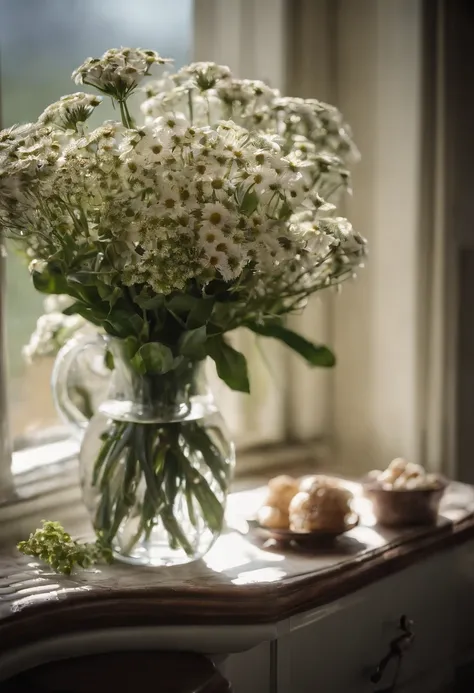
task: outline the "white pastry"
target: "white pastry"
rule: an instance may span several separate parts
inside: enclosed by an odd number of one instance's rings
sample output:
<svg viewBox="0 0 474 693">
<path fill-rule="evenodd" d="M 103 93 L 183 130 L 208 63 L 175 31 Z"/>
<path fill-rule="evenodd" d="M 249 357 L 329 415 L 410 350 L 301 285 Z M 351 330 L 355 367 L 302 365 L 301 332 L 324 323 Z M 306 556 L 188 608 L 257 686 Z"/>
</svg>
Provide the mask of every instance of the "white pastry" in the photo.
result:
<svg viewBox="0 0 474 693">
<path fill-rule="evenodd" d="M 407 490 L 430 489 L 437 489 L 443 484 L 437 474 L 428 474 L 422 466 L 414 463 L 408 462 L 402 458 L 396 458 L 388 465 L 387 469 L 381 472 L 374 470 L 369 475 L 370 478 L 378 483 L 383 490 Z"/>
<path fill-rule="evenodd" d="M 299 490 L 299 484 L 298 480 L 288 475 L 281 475 L 271 479 L 268 483 L 268 492 L 265 501 L 262 505 L 276 507 L 283 512 L 287 513 L 290 502 Z"/>
<path fill-rule="evenodd" d="M 348 516 L 352 513 L 351 504 L 353 497 L 350 491 L 336 484 L 336 480 L 324 481 L 320 479 L 313 482 L 309 491 L 300 491 L 292 500 L 289 507 L 290 530 L 297 532 L 327 531 L 331 532 L 344 531 Z"/>
<path fill-rule="evenodd" d="M 273 529 L 288 529 L 289 525 L 289 518 L 288 513 L 285 513 L 275 507 L 269 506 L 262 506 L 258 512 L 258 520 L 259 524 L 265 527 Z"/>
</svg>

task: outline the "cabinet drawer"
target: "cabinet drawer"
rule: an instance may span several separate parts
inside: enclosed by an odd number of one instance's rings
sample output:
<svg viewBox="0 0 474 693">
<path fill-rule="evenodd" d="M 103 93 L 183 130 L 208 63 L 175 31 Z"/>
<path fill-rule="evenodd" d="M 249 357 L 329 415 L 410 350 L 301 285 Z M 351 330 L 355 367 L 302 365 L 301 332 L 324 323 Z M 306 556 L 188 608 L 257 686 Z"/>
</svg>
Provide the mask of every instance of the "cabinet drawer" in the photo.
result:
<svg viewBox="0 0 474 693">
<path fill-rule="evenodd" d="M 312 693 L 319 690 L 329 693 L 366 693 L 387 687 L 393 679 L 394 669 L 393 663 L 388 665 L 384 676 L 376 686 L 369 680 L 378 663 L 389 650 L 390 643 L 400 632 L 398 628 L 401 616 L 405 615 L 414 622 L 414 640 L 403 656 L 396 692 L 408 691 L 416 683 L 416 693 L 424 693 L 423 678 L 437 681 L 438 688 L 452 681 L 454 665 L 454 569 L 452 552 L 444 552 L 373 584 L 335 603 L 291 619 L 290 628 L 291 693 Z M 430 693 L 436 689 L 426 687 L 426 693 Z"/>
</svg>

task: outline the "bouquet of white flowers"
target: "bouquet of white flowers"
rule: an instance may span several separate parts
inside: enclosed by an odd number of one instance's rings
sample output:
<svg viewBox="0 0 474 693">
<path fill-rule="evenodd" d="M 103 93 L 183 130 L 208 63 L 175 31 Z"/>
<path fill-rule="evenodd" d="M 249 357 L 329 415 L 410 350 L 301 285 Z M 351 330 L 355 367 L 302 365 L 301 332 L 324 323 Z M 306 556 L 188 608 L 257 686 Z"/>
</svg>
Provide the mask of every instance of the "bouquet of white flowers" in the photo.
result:
<svg viewBox="0 0 474 693">
<path fill-rule="evenodd" d="M 107 334 L 108 364 L 122 378 L 122 408 L 109 411 L 109 427 L 101 432 L 88 485 L 94 490 L 94 524 L 104 543 L 129 556 L 161 526 L 171 547 L 191 556 L 201 553 L 191 536 L 221 530 L 232 455 L 224 452 L 212 428 L 185 403 L 195 395 L 196 366 L 208 356 L 215 361 L 218 375 L 233 389 L 249 392 L 245 357 L 231 346 L 225 335 L 238 326 L 284 342 L 315 366 L 332 366 L 335 358 L 327 347 L 313 344 L 285 327 L 285 316 L 303 308 L 309 295 L 353 275 L 365 253 L 365 242 L 329 200 L 338 200 L 340 191 L 349 188 L 348 164 L 359 156 L 338 109 L 313 99 L 284 98 L 260 81 L 234 79 L 227 67 L 197 62 L 144 87 L 144 123 L 137 126 L 127 100 L 154 66 L 169 62 L 152 50 L 114 49 L 84 63 L 73 74 L 74 80 L 110 97 L 120 112 L 121 122 L 108 121 L 91 130 L 86 123 L 103 97 L 80 92 L 66 96 L 46 109 L 35 123 L 13 127 L 0 133 L 0 222 L 6 236 L 15 239 L 30 259 L 33 284 L 41 293 L 69 295 L 71 301 L 63 313 L 81 316 Z"/>
</svg>

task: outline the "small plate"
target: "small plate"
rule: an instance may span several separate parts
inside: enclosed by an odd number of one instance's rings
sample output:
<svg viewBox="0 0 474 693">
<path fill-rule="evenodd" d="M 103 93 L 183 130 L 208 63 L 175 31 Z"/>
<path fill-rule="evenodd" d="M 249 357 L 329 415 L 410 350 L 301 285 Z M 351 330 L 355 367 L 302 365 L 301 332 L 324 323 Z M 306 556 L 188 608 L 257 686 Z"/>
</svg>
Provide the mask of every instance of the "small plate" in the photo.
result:
<svg viewBox="0 0 474 693">
<path fill-rule="evenodd" d="M 356 527 L 359 523 L 359 517 L 356 513 L 352 513 L 348 522 L 344 530 L 334 531 L 333 532 L 321 530 L 305 533 L 282 529 L 275 529 L 262 526 L 257 520 L 252 520 L 248 523 L 251 529 L 256 531 L 261 537 L 267 539 L 272 538 L 278 541 L 288 543 L 295 543 L 304 546 L 311 546 L 326 545 L 331 543 L 338 537 Z"/>
</svg>

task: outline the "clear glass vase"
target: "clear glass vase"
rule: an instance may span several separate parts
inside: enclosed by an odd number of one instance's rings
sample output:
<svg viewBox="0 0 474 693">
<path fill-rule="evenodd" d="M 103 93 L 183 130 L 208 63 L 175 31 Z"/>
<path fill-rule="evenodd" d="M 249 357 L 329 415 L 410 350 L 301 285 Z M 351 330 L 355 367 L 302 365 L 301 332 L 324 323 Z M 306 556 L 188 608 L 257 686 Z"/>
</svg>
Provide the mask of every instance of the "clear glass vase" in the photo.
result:
<svg viewBox="0 0 474 693">
<path fill-rule="evenodd" d="M 112 548 L 117 559 L 140 565 L 169 565 L 183 563 L 202 557 L 210 548 L 223 529 L 226 500 L 235 460 L 234 449 L 206 382 L 203 364 L 184 360 L 177 369 L 161 375 L 140 374 L 132 367 L 122 340 L 107 340 L 106 346 L 113 359 L 108 396 L 87 424 L 68 394 L 68 372 L 80 354 L 89 349 L 97 351 L 97 340 L 86 339 L 66 346 L 58 356 L 53 375 L 53 389 L 58 410 L 67 420 L 85 428 L 80 453 L 80 473 L 84 501 L 91 515 L 95 530 Z"/>
</svg>

